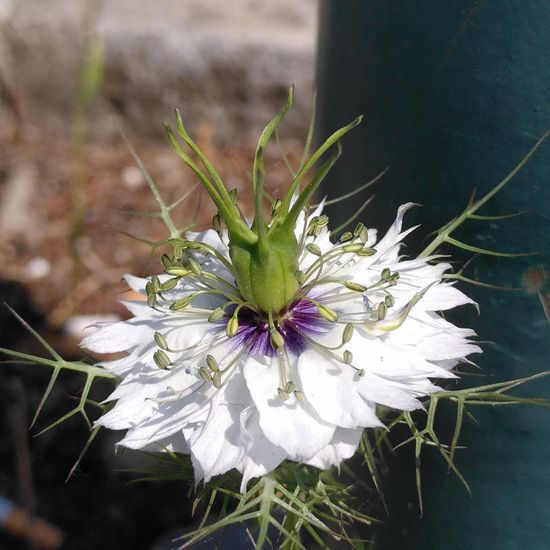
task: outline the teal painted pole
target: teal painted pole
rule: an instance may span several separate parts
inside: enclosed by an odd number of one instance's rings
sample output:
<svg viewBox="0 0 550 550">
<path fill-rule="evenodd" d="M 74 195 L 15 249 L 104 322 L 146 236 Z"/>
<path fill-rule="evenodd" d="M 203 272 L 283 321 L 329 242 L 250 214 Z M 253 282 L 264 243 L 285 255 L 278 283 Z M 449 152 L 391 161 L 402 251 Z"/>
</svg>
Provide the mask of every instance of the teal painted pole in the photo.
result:
<svg viewBox="0 0 550 550">
<path fill-rule="evenodd" d="M 455 0 L 444 2 L 437 0 L 324 0 L 321 11 L 318 86 L 320 134 L 324 135 L 364 112 L 366 122 L 345 141 L 343 157 L 324 189 L 332 195 L 345 193 L 390 166 L 388 174 L 374 187 L 375 201 L 360 219 L 369 226 L 388 227 L 398 205 L 411 200 L 422 204 L 407 220 L 409 224 L 423 223 L 416 236 L 421 238 L 462 211 L 475 187 L 479 197 L 510 172 L 550 125 L 550 6 L 546 0 Z M 473 488 L 471 498 L 456 479 L 448 476 L 439 456 L 430 453 L 423 458 L 424 518 L 419 517 L 413 480 L 414 473 L 410 450 L 397 456 L 387 488 L 391 515 L 378 533 L 378 549 L 476 550 L 490 548 L 509 550 L 550 548 L 550 411 L 535 407 L 472 409 L 479 424 L 466 422 L 457 464 Z M 526 271 L 550 265 L 550 145 L 547 141 L 520 174 L 484 209 L 490 215 L 529 210 L 523 217 L 496 223 L 469 222 L 458 234 L 463 241 L 502 251 L 539 251 L 540 255 L 515 259 L 479 258 L 472 263 L 480 279 L 503 285 L 522 286 Z M 477 359 L 486 377 L 465 380 L 466 384 L 495 382 L 550 370 L 550 326 L 537 292 L 509 292 L 466 287 L 466 291 L 481 303 L 481 316 L 463 310 L 456 319 L 478 331 L 486 351 Z M 519 390 L 519 394 L 550 398 L 550 382 L 543 380 Z M 335 223 L 347 218 L 359 204 L 337 205 L 329 212 Z M 443 410 L 439 422 L 449 439 L 455 412 L 450 408 Z M 422 249 L 422 242 L 409 239 L 407 253 L 412 254 Z"/>
</svg>

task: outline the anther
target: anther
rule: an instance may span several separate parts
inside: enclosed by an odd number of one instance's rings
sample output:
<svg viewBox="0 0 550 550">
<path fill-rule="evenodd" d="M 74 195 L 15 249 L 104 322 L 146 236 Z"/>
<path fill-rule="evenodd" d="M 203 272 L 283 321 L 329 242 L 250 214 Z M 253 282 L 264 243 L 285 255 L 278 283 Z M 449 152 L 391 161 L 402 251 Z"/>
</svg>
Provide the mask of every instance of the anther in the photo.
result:
<svg viewBox="0 0 550 550">
<path fill-rule="evenodd" d="M 362 248 L 364 249 L 358 251 L 357 254 L 359 256 L 364 257 L 368 257 L 373 256 L 377 252 L 375 248 Z"/>
<path fill-rule="evenodd" d="M 273 330 L 270 330 L 270 340 L 272 347 L 276 350 L 282 349 L 284 347 L 285 343 L 284 339 L 280 332 L 275 329 L 271 329 Z"/>
<path fill-rule="evenodd" d="M 349 350 L 345 350 L 343 354 L 343 358 L 345 363 L 349 365 L 353 362 L 353 355 L 351 351 Z"/>
<path fill-rule="evenodd" d="M 167 367 L 171 365 L 171 361 L 168 355 L 162 350 L 157 350 L 153 355 L 153 359 L 156 365 L 161 369 L 166 369 Z"/>
<path fill-rule="evenodd" d="M 159 291 L 160 287 L 160 281 L 157 275 L 153 275 L 151 278 L 152 290 L 156 293 Z"/>
<path fill-rule="evenodd" d="M 172 259 L 166 254 L 162 254 L 161 259 L 162 264 L 165 269 L 172 267 L 173 263 L 172 264 Z"/>
<path fill-rule="evenodd" d="M 217 307 L 219 308 L 214 309 L 210 315 L 208 319 L 208 322 L 212 323 L 217 321 L 224 317 L 225 313 L 223 308 L 221 307 Z"/>
<path fill-rule="evenodd" d="M 317 220 L 316 225 L 321 228 L 327 226 L 329 222 L 329 218 L 326 214 L 322 214 Z"/>
<path fill-rule="evenodd" d="M 227 323 L 226 328 L 226 335 L 231 338 L 235 336 L 237 334 L 239 326 L 238 319 L 235 315 L 231 317 Z"/>
<path fill-rule="evenodd" d="M 305 397 L 304 396 L 303 392 L 299 390 L 295 390 L 294 392 L 295 398 L 299 401 L 303 401 Z"/>
<path fill-rule="evenodd" d="M 206 358 L 207 365 L 210 370 L 214 372 L 218 372 L 219 368 L 218 364 L 216 360 L 212 355 L 208 354 Z"/>
<path fill-rule="evenodd" d="M 179 277 L 175 277 L 170 279 L 161 284 L 160 289 L 161 292 L 165 292 L 170 290 L 176 287 L 178 283 L 179 279 Z"/>
<path fill-rule="evenodd" d="M 352 323 L 348 323 L 345 327 L 342 334 L 342 344 L 344 344 L 348 343 L 351 339 L 353 335 L 354 329 L 354 327 Z"/>
<path fill-rule="evenodd" d="M 188 258 L 189 268 L 194 275 L 199 276 L 202 274 L 202 269 L 199 263 L 191 256 Z"/>
<path fill-rule="evenodd" d="M 306 250 L 312 254 L 313 254 L 319 257 L 323 254 L 319 246 L 313 243 L 310 243 L 306 245 Z"/>
<path fill-rule="evenodd" d="M 365 292 L 367 289 L 367 287 L 363 285 L 353 282 L 347 281 L 343 283 L 348 289 L 353 291 L 360 292 Z"/>
<path fill-rule="evenodd" d="M 166 339 L 161 333 L 157 331 L 157 332 L 154 333 L 154 340 L 157 346 L 163 350 L 168 350 L 168 345 Z"/>
<path fill-rule="evenodd" d="M 352 233 L 348 231 L 349 232 L 344 232 L 340 237 L 339 241 L 341 242 L 345 242 L 349 241 L 353 238 L 353 234 Z"/>
<path fill-rule="evenodd" d="M 212 382 L 213 380 L 211 373 L 209 372 L 207 368 L 203 367 L 202 366 L 199 370 L 199 375 L 201 378 L 207 382 Z"/>
<path fill-rule="evenodd" d="M 177 266 L 173 267 L 170 267 L 166 269 L 165 270 L 165 274 L 166 273 L 173 276 L 180 277 L 185 277 L 191 273 L 192 272 L 188 269 L 183 267 Z"/>
<path fill-rule="evenodd" d="M 215 372 L 212 378 L 212 380 L 213 384 L 216 389 L 220 389 L 222 385 L 222 381 L 221 374 L 218 370 L 217 372 Z"/>
<path fill-rule="evenodd" d="M 213 218 L 212 222 L 212 226 L 216 233 L 220 234 L 221 232 L 221 218 L 219 214 L 216 214 Z"/>
<path fill-rule="evenodd" d="M 284 391 L 289 395 L 293 393 L 295 389 L 295 385 L 293 381 L 289 381 L 285 386 Z"/>
<path fill-rule="evenodd" d="M 385 302 L 381 302 L 378 306 L 377 311 L 377 318 L 379 321 L 384 319 L 386 315 L 387 311 L 387 307 Z"/>
<path fill-rule="evenodd" d="M 391 295 L 389 294 L 385 296 L 385 303 L 388 308 L 393 307 L 395 304 L 395 298 Z"/>
<path fill-rule="evenodd" d="M 189 306 L 191 302 L 195 295 L 191 294 L 174 302 L 170 305 L 170 310 L 174 311 L 178 311 L 179 310 L 184 309 Z"/>
<path fill-rule="evenodd" d="M 178 237 L 174 238 L 169 238 L 168 243 L 173 247 L 177 247 L 183 249 L 187 247 L 188 243 L 188 241 L 182 238 Z"/>
<path fill-rule="evenodd" d="M 326 306 L 322 305 L 324 304 L 317 303 L 316 306 L 318 311 L 322 317 L 331 322 L 336 322 L 338 319 L 338 315 L 331 309 Z"/>
<path fill-rule="evenodd" d="M 290 396 L 284 389 L 280 388 L 277 389 L 278 398 L 283 401 L 284 401 L 288 400 Z"/>
<path fill-rule="evenodd" d="M 348 244 L 343 247 L 343 251 L 346 253 L 357 253 L 364 249 L 364 245 L 361 243 L 354 243 L 352 244 Z"/>
<path fill-rule="evenodd" d="M 295 272 L 295 276 L 298 283 L 301 285 L 305 282 L 306 278 L 306 276 L 303 272 L 298 270 L 298 271 Z"/>
<path fill-rule="evenodd" d="M 381 273 L 381 280 L 387 281 L 389 280 L 391 276 L 391 272 L 389 268 L 384 268 Z"/>
<path fill-rule="evenodd" d="M 275 199 L 272 204 L 271 213 L 272 217 L 276 216 L 282 204 L 282 200 L 279 199 Z"/>
</svg>

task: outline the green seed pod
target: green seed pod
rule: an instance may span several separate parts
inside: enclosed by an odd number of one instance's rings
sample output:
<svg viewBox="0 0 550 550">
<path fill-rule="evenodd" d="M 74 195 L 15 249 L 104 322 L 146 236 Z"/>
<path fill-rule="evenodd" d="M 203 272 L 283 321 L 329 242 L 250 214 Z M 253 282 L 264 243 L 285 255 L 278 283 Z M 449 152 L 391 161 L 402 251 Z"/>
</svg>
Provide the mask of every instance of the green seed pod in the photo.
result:
<svg viewBox="0 0 550 550">
<path fill-rule="evenodd" d="M 168 350 L 169 348 L 166 339 L 161 333 L 157 331 L 154 335 L 154 340 L 157 346 L 163 350 Z"/>
<path fill-rule="evenodd" d="M 157 301 L 157 297 L 156 294 L 152 293 L 149 293 L 147 297 L 147 302 L 148 306 L 152 308 L 155 307 Z"/>
<path fill-rule="evenodd" d="M 229 196 L 232 202 L 236 205 L 238 200 L 238 190 L 235 188 L 233 188 L 233 189 L 229 191 Z"/>
</svg>

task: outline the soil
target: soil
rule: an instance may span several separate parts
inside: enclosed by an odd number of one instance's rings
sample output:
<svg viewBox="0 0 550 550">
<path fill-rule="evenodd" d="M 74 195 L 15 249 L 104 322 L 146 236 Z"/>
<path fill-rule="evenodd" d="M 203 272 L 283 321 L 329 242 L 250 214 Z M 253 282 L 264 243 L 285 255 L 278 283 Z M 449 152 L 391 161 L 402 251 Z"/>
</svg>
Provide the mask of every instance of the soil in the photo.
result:
<svg viewBox="0 0 550 550">
<path fill-rule="evenodd" d="M 78 347 L 78 336 L 64 331 L 67 321 L 77 315 L 115 314 L 124 319 L 128 314 L 118 301 L 127 288 L 120 280 L 124 273 L 143 275 L 161 271 L 159 257 L 163 247 L 154 250 L 137 239 L 156 241 L 168 238 L 163 224 L 146 214 L 156 209 L 152 195 L 122 139 L 111 143 L 87 143 L 82 161 L 77 161 L 71 139 L 27 126 L 23 136 L 4 135 L 0 140 L 0 190 L 5 206 L 14 185 L 19 189 L 13 204 L 0 215 L 0 224 L 3 228 L 0 243 L 0 301 L 8 303 L 68 359 L 81 359 L 85 353 Z M 138 475 L 120 470 L 148 467 L 147 459 L 138 453 L 114 454 L 115 443 L 123 434 L 101 432 L 74 475 L 65 483 L 65 479 L 89 436 L 89 428 L 80 415 L 38 437 L 33 436 L 72 408 L 82 387 L 82 379 L 76 376 L 61 376 L 35 427 L 26 431 L 50 377 L 49 367 L 8 364 L 0 372 L 2 400 L 0 455 L 0 494 L 24 505 L 29 492 L 35 502 L 37 515 L 64 529 L 67 537 L 63 548 L 74 550 L 148 549 L 167 532 L 179 532 L 192 523 L 189 485 L 182 481 L 130 483 Z M 215 212 L 204 192 L 166 143 L 136 140 L 134 146 L 168 204 L 189 192 L 189 197 L 173 210 L 175 223 L 200 229 L 208 226 Z M 197 131 L 198 140 L 229 186 L 239 189 L 245 213 L 250 211 L 249 179 L 255 144 L 246 142 L 239 147 L 216 145 L 211 128 L 204 124 Z M 0 311 L 0 346 L 45 355 L 39 345 L 5 308 Z M 267 151 L 268 191 L 277 197 L 288 184 L 289 172 L 275 146 Z M 22 548 L 21 542 L 0 532 L 0 547 L 7 550 Z M 96 386 L 91 399 L 101 401 L 111 392 L 111 384 L 105 383 Z M 294 164 L 301 151 L 296 141 L 285 145 Z M 26 453 L 32 466 L 28 472 L 17 473 Z M 7 420 L 14 416 L 24 428 L 22 437 Z M 74 192 L 78 174 L 82 174 L 81 186 Z M 90 406 L 90 419 L 98 416 Z"/>
</svg>

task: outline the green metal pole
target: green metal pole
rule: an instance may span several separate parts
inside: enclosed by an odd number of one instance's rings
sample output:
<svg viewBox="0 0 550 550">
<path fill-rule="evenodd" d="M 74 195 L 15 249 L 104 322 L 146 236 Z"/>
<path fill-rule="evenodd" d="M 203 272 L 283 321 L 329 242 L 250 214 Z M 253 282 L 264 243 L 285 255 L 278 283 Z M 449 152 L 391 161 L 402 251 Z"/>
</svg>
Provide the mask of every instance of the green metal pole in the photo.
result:
<svg viewBox="0 0 550 550">
<path fill-rule="evenodd" d="M 399 204 L 412 200 L 423 205 L 408 217 L 409 224 L 421 223 L 420 238 L 461 212 L 475 187 L 479 197 L 504 177 L 550 126 L 550 6 L 546 0 L 455 0 L 444 2 L 437 0 L 324 0 L 321 11 L 318 86 L 320 131 L 324 135 L 363 112 L 366 121 L 346 142 L 343 157 L 324 190 L 332 195 L 343 194 L 390 166 L 388 174 L 373 190 L 377 198 L 361 218 L 369 227 L 387 228 Z M 424 517 L 420 519 L 413 484 L 414 469 L 409 451 L 399 455 L 392 468 L 388 487 L 390 515 L 378 533 L 378 549 L 416 548 L 440 550 L 497 548 L 501 550 L 550 548 L 550 410 L 514 406 L 472 410 L 479 424 L 466 422 L 457 464 L 472 487 L 472 497 L 447 472 L 436 453 L 423 458 Z M 550 146 L 546 142 L 528 165 L 484 210 L 490 215 L 529 210 L 523 217 L 496 223 L 471 222 L 458 233 L 463 241 L 502 251 L 538 251 L 540 255 L 515 259 L 481 258 L 472 263 L 480 279 L 514 287 L 521 287 L 529 270 L 550 266 Z M 481 303 L 481 316 L 462 311 L 457 319 L 478 331 L 486 352 L 477 359 L 485 376 L 465 383 L 486 383 L 521 377 L 550 369 L 550 326 L 537 292 L 506 292 L 469 287 L 464 289 Z M 540 381 L 518 393 L 550 398 L 550 382 Z M 334 206 L 329 213 L 337 224 L 351 214 L 359 204 Z M 447 409 L 440 419 L 442 426 L 454 423 L 453 409 Z M 407 254 L 423 249 L 420 240 L 408 239 Z"/>
</svg>

